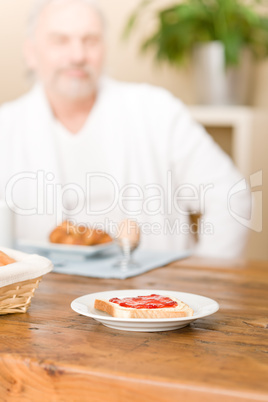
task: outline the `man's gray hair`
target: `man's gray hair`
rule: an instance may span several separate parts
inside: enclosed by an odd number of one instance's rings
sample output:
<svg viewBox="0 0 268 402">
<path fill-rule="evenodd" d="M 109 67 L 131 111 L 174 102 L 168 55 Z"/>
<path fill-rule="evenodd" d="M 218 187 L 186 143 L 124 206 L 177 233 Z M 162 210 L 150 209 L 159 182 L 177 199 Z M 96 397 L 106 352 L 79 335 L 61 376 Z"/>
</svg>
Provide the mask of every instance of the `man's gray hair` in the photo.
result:
<svg viewBox="0 0 268 402">
<path fill-rule="evenodd" d="M 79 1 L 87 4 L 93 8 L 97 13 L 98 14 L 103 25 L 104 30 L 106 26 L 106 21 L 103 13 L 99 4 L 98 0 L 34 0 L 32 7 L 30 11 L 28 22 L 28 36 L 32 36 L 34 34 L 38 20 L 41 14 L 45 7 L 49 5 L 51 3 L 59 3 Z"/>
</svg>

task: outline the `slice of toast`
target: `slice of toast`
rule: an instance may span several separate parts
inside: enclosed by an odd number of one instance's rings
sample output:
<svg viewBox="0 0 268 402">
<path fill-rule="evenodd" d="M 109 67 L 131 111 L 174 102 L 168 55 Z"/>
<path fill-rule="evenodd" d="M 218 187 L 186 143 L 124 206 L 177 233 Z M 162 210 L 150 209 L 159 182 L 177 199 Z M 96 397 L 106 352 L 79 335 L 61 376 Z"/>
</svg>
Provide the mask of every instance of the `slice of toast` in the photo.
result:
<svg viewBox="0 0 268 402">
<path fill-rule="evenodd" d="M 173 297 L 164 295 L 172 300 L 177 302 L 177 306 L 173 307 L 157 308 L 152 308 L 148 309 L 144 308 L 137 309 L 135 308 L 123 307 L 116 303 L 106 300 L 96 299 L 94 305 L 95 309 L 103 311 L 112 316 L 118 318 L 141 318 L 147 319 L 168 318 L 172 318 L 193 316 L 194 311 L 188 305 L 181 301 Z"/>
</svg>

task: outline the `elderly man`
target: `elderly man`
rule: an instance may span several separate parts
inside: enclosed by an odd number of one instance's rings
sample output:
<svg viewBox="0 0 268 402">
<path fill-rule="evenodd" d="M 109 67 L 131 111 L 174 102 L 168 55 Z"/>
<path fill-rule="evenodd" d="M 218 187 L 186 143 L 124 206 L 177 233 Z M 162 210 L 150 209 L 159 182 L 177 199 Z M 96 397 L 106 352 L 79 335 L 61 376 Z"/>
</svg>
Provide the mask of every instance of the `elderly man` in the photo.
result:
<svg viewBox="0 0 268 402">
<path fill-rule="evenodd" d="M 113 224 L 126 217 L 139 221 L 143 240 L 142 247 L 166 250 L 195 248 L 195 254 L 230 258 L 241 254 L 245 245 L 247 233 L 245 228 L 231 216 L 229 209 L 234 209 L 240 215 L 245 216 L 248 212 L 248 194 L 239 193 L 228 198 L 232 188 L 241 178 L 230 160 L 199 125 L 193 121 L 184 105 L 165 90 L 144 84 L 131 84 L 115 81 L 103 75 L 105 55 L 105 23 L 96 0 L 38 0 L 32 13 L 25 53 L 28 66 L 36 76 L 36 85 L 29 93 L 17 100 L 0 107 L 0 198 L 5 198 L 9 206 L 16 209 L 16 234 L 19 238 L 46 239 L 50 231 L 63 220 L 67 218 L 78 224 L 101 225 L 107 230 L 113 231 Z M 191 213 L 201 215 L 198 229 L 190 220 Z M 198 231 L 198 243 L 194 246 L 193 237 Z"/>
</svg>

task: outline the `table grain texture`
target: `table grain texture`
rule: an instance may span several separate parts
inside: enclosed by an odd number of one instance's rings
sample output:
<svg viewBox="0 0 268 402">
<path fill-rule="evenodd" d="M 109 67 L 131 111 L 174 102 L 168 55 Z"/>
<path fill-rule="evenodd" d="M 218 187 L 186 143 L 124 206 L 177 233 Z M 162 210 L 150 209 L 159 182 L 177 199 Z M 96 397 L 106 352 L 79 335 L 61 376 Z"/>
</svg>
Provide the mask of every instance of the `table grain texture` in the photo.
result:
<svg viewBox="0 0 268 402">
<path fill-rule="evenodd" d="M 105 401 L 134 402 L 191 401 L 217 402 L 234 401 L 268 401 L 268 262 L 225 263 L 221 261 L 191 259 L 171 264 L 137 277 L 124 280 L 96 279 L 50 273 L 44 277 L 27 313 L 0 316 L 0 401 L 78 401 L 100 402 Z M 209 317 L 198 320 L 182 330 L 153 333 L 128 332 L 110 329 L 87 317 L 79 315 L 71 310 L 70 304 L 73 299 L 86 294 L 100 291 L 137 288 L 162 289 L 194 293 L 213 298 L 220 303 L 220 311 Z"/>
</svg>

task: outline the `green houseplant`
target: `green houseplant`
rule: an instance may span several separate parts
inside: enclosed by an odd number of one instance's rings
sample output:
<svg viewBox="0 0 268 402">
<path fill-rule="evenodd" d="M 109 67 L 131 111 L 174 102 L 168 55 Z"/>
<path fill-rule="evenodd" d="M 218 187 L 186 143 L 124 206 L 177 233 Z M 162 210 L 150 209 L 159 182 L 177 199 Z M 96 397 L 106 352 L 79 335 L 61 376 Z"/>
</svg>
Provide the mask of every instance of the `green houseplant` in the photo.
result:
<svg viewBox="0 0 268 402">
<path fill-rule="evenodd" d="M 156 59 L 160 61 L 164 60 L 174 65 L 180 66 L 185 60 L 189 59 L 197 45 L 202 45 L 209 44 L 213 42 L 219 42 L 222 47 L 224 55 L 224 63 L 225 67 L 231 67 L 238 66 L 241 61 L 241 53 L 246 48 L 250 51 L 254 58 L 258 59 L 265 58 L 268 54 L 268 17 L 260 14 L 256 11 L 256 6 L 260 5 L 260 1 L 256 0 L 249 1 L 237 0 L 185 0 L 163 9 L 154 10 L 157 22 L 156 28 L 151 35 L 144 39 L 141 45 L 142 51 L 154 49 Z M 142 17 L 145 9 L 156 4 L 155 0 L 144 0 L 133 13 L 128 20 L 124 33 L 125 37 L 128 37 L 132 31 L 136 28 Z"/>
</svg>

